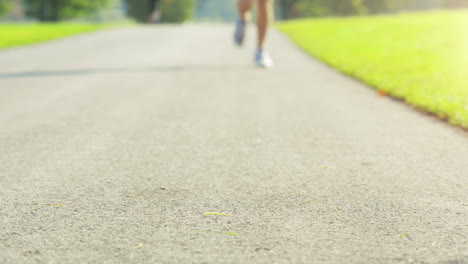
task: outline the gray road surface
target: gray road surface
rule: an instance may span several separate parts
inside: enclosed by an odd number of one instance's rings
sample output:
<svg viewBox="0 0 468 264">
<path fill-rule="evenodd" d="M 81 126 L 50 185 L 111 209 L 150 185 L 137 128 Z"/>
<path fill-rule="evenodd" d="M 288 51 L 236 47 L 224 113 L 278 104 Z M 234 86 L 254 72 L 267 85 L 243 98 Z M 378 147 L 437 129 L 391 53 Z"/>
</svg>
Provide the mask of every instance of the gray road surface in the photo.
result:
<svg viewBox="0 0 468 264">
<path fill-rule="evenodd" d="M 94 33 L 38 45 L 0 51 L 0 263 L 436 263 L 453 264 L 468 263 L 468 134 L 463 131 L 393 100 L 380 96 L 373 90 L 330 69 L 304 54 L 278 32 L 272 33 L 270 49 L 278 66 L 268 71 L 255 68 L 252 63 L 255 32 L 250 30 L 248 47 L 240 50 L 231 44 L 232 27 L 223 25 L 188 25 L 177 27 L 137 27 Z M 229 215 L 205 215 L 210 212 Z"/>
</svg>

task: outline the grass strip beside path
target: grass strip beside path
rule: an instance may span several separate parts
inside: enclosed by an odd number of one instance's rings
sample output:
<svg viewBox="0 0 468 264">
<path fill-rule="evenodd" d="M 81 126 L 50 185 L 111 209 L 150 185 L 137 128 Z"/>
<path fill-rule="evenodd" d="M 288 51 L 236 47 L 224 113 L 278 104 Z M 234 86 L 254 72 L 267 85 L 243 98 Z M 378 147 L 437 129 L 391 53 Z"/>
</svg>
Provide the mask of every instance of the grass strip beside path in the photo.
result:
<svg viewBox="0 0 468 264">
<path fill-rule="evenodd" d="M 47 23 L 43 24 L 0 24 L 0 49 L 43 42 L 81 33 L 93 31 L 109 27 L 109 25 L 96 24 L 62 23 Z"/>
<path fill-rule="evenodd" d="M 291 37 L 294 42 L 311 54 L 339 70 L 365 82 L 386 94 L 402 99 L 422 110 L 428 111 L 448 120 L 453 124 L 468 128 L 468 11 L 443 11 L 423 13 L 413 13 L 383 16 L 340 18 L 306 19 L 295 20 L 278 24 L 278 28 Z"/>
</svg>

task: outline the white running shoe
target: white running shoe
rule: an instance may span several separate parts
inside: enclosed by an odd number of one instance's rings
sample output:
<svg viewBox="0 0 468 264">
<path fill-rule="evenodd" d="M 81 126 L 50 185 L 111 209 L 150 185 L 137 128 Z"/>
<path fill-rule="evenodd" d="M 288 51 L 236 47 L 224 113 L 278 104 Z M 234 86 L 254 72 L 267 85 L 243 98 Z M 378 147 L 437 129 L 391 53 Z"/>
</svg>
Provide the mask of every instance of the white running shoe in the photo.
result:
<svg viewBox="0 0 468 264">
<path fill-rule="evenodd" d="M 274 64 L 272 59 L 268 52 L 263 49 L 257 49 L 255 57 L 256 65 L 263 68 L 269 68 L 273 67 L 273 63 Z"/>
<path fill-rule="evenodd" d="M 235 42 L 238 46 L 242 46 L 244 42 L 245 32 L 246 22 L 241 20 L 238 20 L 235 31 L 234 38 Z"/>
</svg>

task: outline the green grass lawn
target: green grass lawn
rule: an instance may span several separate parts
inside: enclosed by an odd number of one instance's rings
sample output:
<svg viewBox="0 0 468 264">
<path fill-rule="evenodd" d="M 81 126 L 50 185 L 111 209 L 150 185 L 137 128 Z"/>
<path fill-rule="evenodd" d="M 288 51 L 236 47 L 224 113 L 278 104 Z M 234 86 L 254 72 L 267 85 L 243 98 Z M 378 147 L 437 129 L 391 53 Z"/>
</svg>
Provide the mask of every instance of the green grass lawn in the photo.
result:
<svg viewBox="0 0 468 264">
<path fill-rule="evenodd" d="M 101 29 L 110 26 L 106 25 L 87 24 L 59 23 L 54 24 L 0 24 L 0 49 L 17 46 L 37 43 L 72 35 Z"/>
<path fill-rule="evenodd" d="M 291 37 L 294 42 L 311 54 L 339 70 L 365 82 L 386 94 L 403 99 L 418 108 L 428 111 L 448 120 L 453 124 L 468 128 L 468 11 L 440 11 L 439 12 L 404 14 L 385 16 L 341 18 L 307 19 L 295 20 L 278 24 L 278 28 Z"/>
</svg>

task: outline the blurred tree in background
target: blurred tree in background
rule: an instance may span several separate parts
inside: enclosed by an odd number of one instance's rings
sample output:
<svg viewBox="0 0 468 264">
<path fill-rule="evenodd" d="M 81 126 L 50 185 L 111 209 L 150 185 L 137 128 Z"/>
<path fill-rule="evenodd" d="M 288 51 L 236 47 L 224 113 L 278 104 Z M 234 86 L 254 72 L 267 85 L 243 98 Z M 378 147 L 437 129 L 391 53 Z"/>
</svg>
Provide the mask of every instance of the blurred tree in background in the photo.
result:
<svg viewBox="0 0 468 264">
<path fill-rule="evenodd" d="M 6 13 L 9 9 L 11 5 L 11 1 L 9 0 L 0 0 L 0 16 Z"/>
<path fill-rule="evenodd" d="M 161 15 L 161 22 L 168 22 L 170 23 L 183 22 L 193 17 L 195 5 L 194 4 L 194 0 L 161 0 L 161 9 L 160 7 Z"/>
<path fill-rule="evenodd" d="M 284 19 L 308 16 L 339 16 L 360 15 L 380 13 L 393 11 L 407 6 L 412 0 L 335 0 L 278 0 L 277 4 L 281 15 Z"/>
<path fill-rule="evenodd" d="M 453 8 L 468 7 L 468 0 L 277 0 L 276 4 L 282 19 L 286 19 L 311 16 L 342 16 L 359 15 L 374 14 L 394 12 L 400 10 L 415 10 L 435 8 Z"/>
<path fill-rule="evenodd" d="M 159 8 L 160 0 L 126 0 L 128 12 L 129 16 L 140 22 L 147 22 L 151 14 L 154 10 L 155 8 Z"/>
<path fill-rule="evenodd" d="M 7 12 L 1 19 L 36 19 L 40 21 L 55 21 L 79 18 L 90 18 L 96 20 L 119 16 L 123 18 L 126 13 L 131 17 L 140 22 L 153 22 L 174 23 L 186 21 L 195 16 L 195 19 L 207 21 L 232 21 L 237 19 L 236 0 L 0 0 L 0 14 Z M 420 10 L 436 8 L 457 8 L 468 7 L 468 0 L 275 0 L 277 18 L 285 19 L 304 17 L 343 16 L 375 14 L 397 12 L 403 10 Z"/>
<path fill-rule="evenodd" d="M 172 23 L 183 22 L 187 20 L 191 19 L 194 13 L 195 5 L 195 0 L 126 0 L 128 8 L 129 15 L 138 21 L 143 22 L 148 22 L 151 16 L 156 12 L 159 14 L 159 22 L 166 23 Z"/>
<path fill-rule="evenodd" d="M 108 3 L 108 0 L 23 0 L 26 7 L 27 15 L 31 17 L 45 22 L 50 21 L 56 21 L 70 19 L 89 15 L 103 7 Z"/>
</svg>

